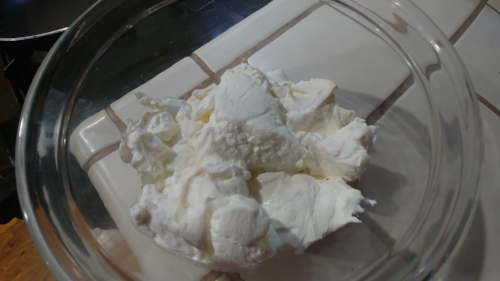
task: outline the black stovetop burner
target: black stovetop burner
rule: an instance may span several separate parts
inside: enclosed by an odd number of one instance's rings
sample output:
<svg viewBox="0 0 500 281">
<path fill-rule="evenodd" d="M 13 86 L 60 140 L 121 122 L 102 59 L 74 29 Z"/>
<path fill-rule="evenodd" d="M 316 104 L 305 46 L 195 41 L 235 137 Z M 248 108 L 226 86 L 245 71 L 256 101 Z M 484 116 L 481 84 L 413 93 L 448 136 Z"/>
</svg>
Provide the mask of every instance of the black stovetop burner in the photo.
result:
<svg viewBox="0 0 500 281">
<path fill-rule="evenodd" d="M 5 224 L 15 217 L 22 218 L 16 187 L 14 158 L 18 124 L 23 103 L 32 80 L 51 45 L 55 43 L 60 34 L 51 35 L 42 45 L 30 42 L 24 46 L 19 44 L 10 44 L 10 42 L 0 42 L 0 56 L 1 54 L 0 66 L 3 71 L 0 81 L 0 224 Z"/>
<path fill-rule="evenodd" d="M 0 69 L 4 70 L 0 78 L 0 223 L 7 223 L 14 217 L 22 218 L 16 188 L 14 157 L 15 145 L 17 134 L 18 123 L 22 106 L 27 92 L 36 72 L 47 53 L 65 29 L 83 12 L 98 0 L 74 0 L 70 1 L 50 0 L 1 0 L 0 5 Z"/>
<path fill-rule="evenodd" d="M 24 94 L 21 94 L 21 90 L 15 92 L 12 84 L 5 77 L 0 77 L 0 223 L 7 223 L 14 217 L 22 218 L 17 197 L 16 186 L 14 163 L 14 158 L 15 144 L 17 132 L 17 126 L 22 105 L 24 98 Z M 2 55 L 1 66 L 6 65 Z M 3 50 L 0 50 L 3 56 Z"/>
</svg>

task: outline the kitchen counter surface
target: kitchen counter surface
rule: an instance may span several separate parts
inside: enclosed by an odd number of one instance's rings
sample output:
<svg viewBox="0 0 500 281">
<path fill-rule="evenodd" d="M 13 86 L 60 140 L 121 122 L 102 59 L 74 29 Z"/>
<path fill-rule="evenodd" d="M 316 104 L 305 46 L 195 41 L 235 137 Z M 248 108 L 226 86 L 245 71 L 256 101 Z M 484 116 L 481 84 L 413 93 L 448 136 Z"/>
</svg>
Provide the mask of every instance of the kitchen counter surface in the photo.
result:
<svg viewBox="0 0 500 281">
<path fill-rule="evenodd" d="M 37 251 L 28 231 L 25 221 L 15 218 L 8 223 L 0 226 L 0 257 L 0 280 L 19 281 L 31 280 L 50 281 L 56 280 Z"/>
</svg>

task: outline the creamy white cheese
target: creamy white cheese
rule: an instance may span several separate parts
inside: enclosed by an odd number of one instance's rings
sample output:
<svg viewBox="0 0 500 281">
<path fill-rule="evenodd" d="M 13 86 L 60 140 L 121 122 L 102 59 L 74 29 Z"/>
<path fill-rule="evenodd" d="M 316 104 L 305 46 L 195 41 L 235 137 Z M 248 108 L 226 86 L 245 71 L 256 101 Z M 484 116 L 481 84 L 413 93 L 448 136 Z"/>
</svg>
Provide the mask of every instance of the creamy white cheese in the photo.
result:
<svg viewBox="0 0 500 281">
<path fill-rule="evenodd" d="M 297 253 L 302 253 L 312 243 L 327 234 L 341 227 L 349 222 L 360 222 L 351 214 L 364 212 L 359 204 L 363 197 L 360 191 L 352 188 L 339 178 L 317 179 L 304 173 L 299 173 L 291 175 L 283 172 L 262 173 L 256 178 L 261 187 L 260 193 L 263 207 L 273 220 L 272 225 L 283 243 L 282 247 L 293 250 Z"/>
<path fill-rule="evenodd" d="M 350 222 L 360 222 L 354 215 L 364 211 L 359 205 L 364 198 L 359 191 L 349 186 L 346 182 L 357 180 L 368 165 L 369 159 L 367 151 L 374 141 L 376 128 L 368 125 L 352 111 L 344 109 L 335 104 L 334 92 L 336 85 L 327 79 L 314 79 L 293 84 L 280 70 L 265 74 L 243 62 L 233 70 L 228 70 L 222 75 L 220 84 L 195 91 L 187 101 L 168 99 L 163 101 L 137 93 L 141 104 L 153 110 L 136 121 L 130 121 L 119 148 L 122 160 L 132 165 L 141 175 L 144 186 L 142 194 L 131 210 L 132 220 L 140 230 L 149 236 L 161 247 L 202 264 L 217 268 L 251 268 L 276 255 L 289 252 L 302 253 L 310 244 Z"/>
</svg>

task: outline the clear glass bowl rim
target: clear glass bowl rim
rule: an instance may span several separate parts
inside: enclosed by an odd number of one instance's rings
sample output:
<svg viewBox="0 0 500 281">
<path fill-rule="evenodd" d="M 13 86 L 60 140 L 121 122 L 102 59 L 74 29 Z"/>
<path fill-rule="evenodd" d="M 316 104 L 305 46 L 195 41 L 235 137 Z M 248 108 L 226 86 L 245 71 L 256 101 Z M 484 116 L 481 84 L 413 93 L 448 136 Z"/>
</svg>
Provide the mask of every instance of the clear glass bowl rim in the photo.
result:
<svg viewBox="0 0 500 281">
<path fill-rule="evenodd" d="M 47 239 L 47 231 L 38 219 L 40 215 L 40 204 L 38 196 L 33 188 L 28 183 L 29 173 L 27 169 L 28 153 L 27 149 L 30 145 L 29 133 L 32 125 L 33 108 L 40 94 L 50 78 L 50 74 L 61 60 L 66 47 L 70 46 L 73 40 L 78 40 L 78 34 L 82 26 L 98 19 L 99 13 L 109 10 L 127 0 L 112 0 L 98 2 L 84 13 L 60 38 L 48 54 L 38 71 L 29 90 L 21 116 L 19 127 L 16 151 L 16 175 L 20 200 L 23 209 L 23 213 L 31 235 L 44 260 L 58 280 L 68 280 L 85 274 L 79 269 L 80 265 L 73 261 L 63 242 L 59 240 L 59 249 L 54 249 L 54 244 Z M 457 223 L 453 225 L 452 237 L 447 237 L 446 241 L 435 248 L 426 261 L 417 271 L 409 275 L 407 280 L 417 280 L 422 279 L 432 271 L 436 271 L 447 259 L 463 238 L 471 222 L 477 203 L 479 168 L 482 156 L 482 141 L 481 122 L 478 109 L 478 103 L 470 79 L 460 58 L 448 40 L 422 11 L 409 1 L 387 0 L 395 5 L 402 5 L 415 14 L 421 20 L 425 21 L 425 28 L 430 28 L 434 41 L 442 43 L 439 47 L 455 64 L 457 75 L 463 77 L 468 93 L 468 102 L 463 105 L 462 112 L 470 112 L 465 116 L 466 124 L 473 124 L 467 128 L 467 136 L 472 144 L 469 149 L 462 171 L 468 171 L 462 187 L 470 188 L 469 194 L 474 194 L 473 202 L 469 206 L 468 210 L 464 212 Z M 176 1 L 164 1 L 168 4 Z M 61 262 L 66 259 L 70 261 Z"/>
</svg>

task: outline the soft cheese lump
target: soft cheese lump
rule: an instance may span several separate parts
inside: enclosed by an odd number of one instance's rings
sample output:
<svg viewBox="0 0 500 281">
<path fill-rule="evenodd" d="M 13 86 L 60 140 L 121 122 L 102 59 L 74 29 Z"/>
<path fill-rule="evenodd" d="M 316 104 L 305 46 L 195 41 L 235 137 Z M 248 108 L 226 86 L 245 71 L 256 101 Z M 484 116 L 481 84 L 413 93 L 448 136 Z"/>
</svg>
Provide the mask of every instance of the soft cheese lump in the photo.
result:
<svg viewBox="0 0 500 281">
<path fill-rule="evenodd" d="M 290 82 L 281 70 L 265 73 L 245 63 L 222 74 L 219 84 L 195 91 L 187 101 L 176 99 L 159 100 L 140 93 L 136 94 L 140 103 L 151 110 L 138 120 L 130 121 L 120 144 L 120 155 L 123 161 L 131 164 L 141 175 L 143 185 L 142 194 L 131 210 L 132 222 L 144 233 L 149 236 L 162 248 L 213 268 L 251 268 L 274 256 L 290 252 L 303 253 L 310 244 L 350 222 L 359 222 L 355 215 L 364 211 L 360 205 L 364 198 L 359 191 L 349 186 L 348 182 L 358 180 L 369 163 L 368 150 L 375 140 L 376 129 L 355 116 L 355 112 L 341 108 L 335 102 L 334 92 L 337 86 L 327 79 L 314 79 L 297 83 Z"/>
</svg>

